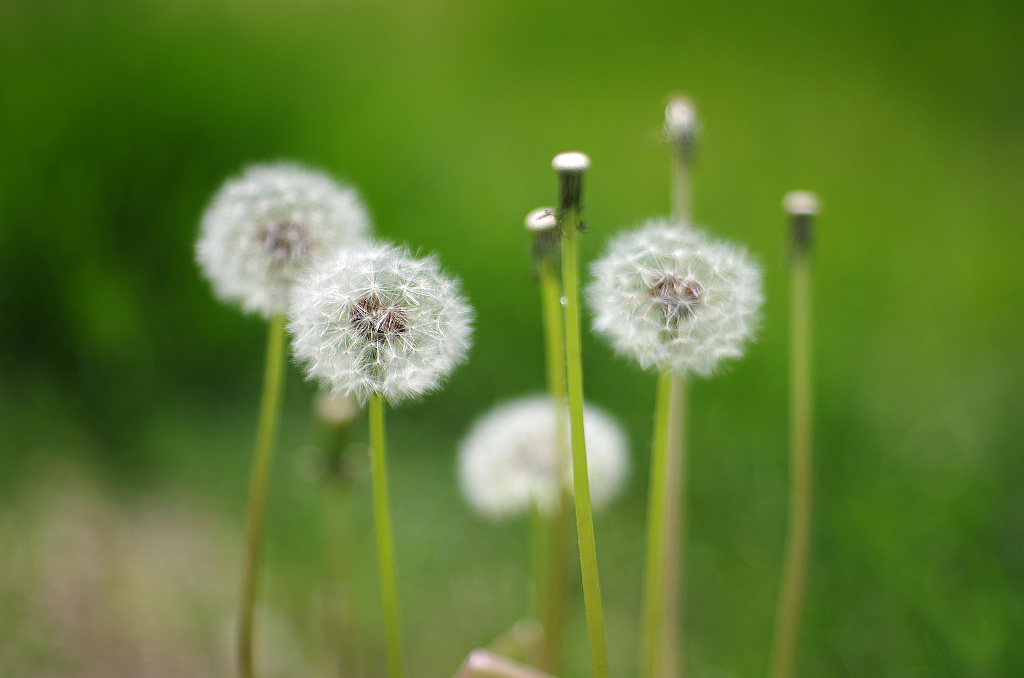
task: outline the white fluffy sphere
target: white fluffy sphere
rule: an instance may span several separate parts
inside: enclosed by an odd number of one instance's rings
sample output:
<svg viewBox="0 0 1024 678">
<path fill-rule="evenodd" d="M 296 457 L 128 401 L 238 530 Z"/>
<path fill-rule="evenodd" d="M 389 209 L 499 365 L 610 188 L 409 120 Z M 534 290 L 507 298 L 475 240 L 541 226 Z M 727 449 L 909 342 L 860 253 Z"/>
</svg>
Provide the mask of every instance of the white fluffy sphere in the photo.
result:
<svg viewBox="0 0 1024 678">
<path fill-rule="evenodd" d="M 292 350 L 297 360 L 305 364 L 306 373 L 337 395 L 353 396 L 363 403 L 376 394 L 393 403 L 437 389 L 455 366 L 466 359 L 471 342 L 472 309 L 460 292 L 460 282 L 443 274 L 436 257 L 414 259 L 406 248 L 383 243 L 347 250 L 310 267 L 294 286 L 288 326 L 292 336 Z"/>
<path fill-rule="evenodd" d="M 568 446 L 559 450 L 555 406 L 548 396 L 531 396 L 498 406 L 477 421 L 461 445 L 459 456 L 459 481 L 468 502 L 483 515 L 493 519 L 501 519 L 526 512 L 535 506 L 543 515 L 549 515 L 557 508 L 561 490 L 573 491 L 572 465 Z M 628 467 L 626 438 L 612 418 L 595 407 L 584 406 L 585 441 L 592 507 L 596 510 L 606 506 L 621 489 Z M 569 441 L 568 412 L 563 419 L 565 442 Z"/>
<path fill-rule="evenodd" d="M 664 220 L 650 220 L 639 229 L 620 234 L 609 244 L 606 255 L 592 265 L 593 282 L 587 287 L 587 297 L 593 313 L 594 330 L 607 338 L 618 352 L 636 358 L 644 369 L 653 368 L 678 374 L 692 372 L 706 377 L 712 374 L 721 361 L 741 357 L 746 344 L 751 341 L 759 322 L 759 311 L 763 301 L 761 272 L 742 247 L 714 240 L 700 231 Z"/>
<path fill-rule="evenodd" d="M 369 237 L 369 218 L 354 189 L 341 186 L 326 175 L 291 163 L 249 166 L 241 176 L 227 181 L 215 196 L 203 216 L 196 251 L 201 270 L 211 282 L 218 297 L 225 301 L 239 303 L 245 312 L 257 312 L 267 317 L 286 310 L 291 286 L 299 272 L 317 258 L 364 241 Z"/>
</svg>

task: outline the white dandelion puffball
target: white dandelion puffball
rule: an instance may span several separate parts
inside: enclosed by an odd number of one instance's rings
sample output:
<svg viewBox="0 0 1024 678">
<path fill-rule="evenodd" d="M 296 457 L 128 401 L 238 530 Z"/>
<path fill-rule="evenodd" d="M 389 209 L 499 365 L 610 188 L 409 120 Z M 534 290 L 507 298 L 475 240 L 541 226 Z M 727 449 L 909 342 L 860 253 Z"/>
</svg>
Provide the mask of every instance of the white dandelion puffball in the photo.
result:
<svg viewBox="0 0 1024 678">
<path fill-rule="evenodd" d="M 467 355 L 471 342 L 472 309 L 460 292 L 460 282 L 444 275 L 435 256 L 416 260 L 406 248 L 383 243 L 338 252 L 334 257 L 311 266 L 294 287 L 288 321 L 294 357 L 305 364 L 307 374 L 337 395 L 356 397 L 361 403 L 378 394 L 393 403 L 434 390 Z"/>
<path fill-rule="evenodd" d="M 365 242 L 369 236 L 369 218 L 354 189 L 341 186 L 326 175 L 291 164 L 281 164 L 250 166 L 241 176 L 226 182 L 215 196 L 203 216 L 196 250 L 198 263 L 219 297 L 226 301 L 239 303 L 245 312 L 258 312 L 267 317 L 286 311 L 290 289 L 298 273 L 313 260 L 339 249 Z"/>
<path fill-rule="evenodd" d="M 701 231 L 665 220 L 650 220 L 639 229 L 620 234 L 609 244 L 606 256 L 592 264 L 593 281 L 587 289 L 587 297 L 594 316 L 593 329 L 609 340 L 617 352 L 636 358 L 644 369 L 655 368 L 677 374 L 692 372 L 705 377 L 710 376 L 722 360 L 741 357 L 746 343 L 752 339 L 758 324 L 763 297 L 760 269 L 741 247 L 713 240 Z"/>
<path fill-rule="evenodd" d="M 572 467 L 568 447 L 560 451 L 556 433 L 556 411 L 548 396 L 531 396 L 498 406 L 476 422 L 462 444 L 459 455 L 459 481 L 468 502 L 483 515 L 496 520 L 523 513 L 536 506 L 542 514 L 550 516 L 557 509 L 561 488 L 573 491 Z M 628 467 L 626 438 L 612 418 L 594 407 L 584 406 L 586 451 L 592 505 L 596 510 L 606 506 L 621 489 Z M 569 441 L 568 420 L 565 416 L 565 441 Z"/>
</svg>

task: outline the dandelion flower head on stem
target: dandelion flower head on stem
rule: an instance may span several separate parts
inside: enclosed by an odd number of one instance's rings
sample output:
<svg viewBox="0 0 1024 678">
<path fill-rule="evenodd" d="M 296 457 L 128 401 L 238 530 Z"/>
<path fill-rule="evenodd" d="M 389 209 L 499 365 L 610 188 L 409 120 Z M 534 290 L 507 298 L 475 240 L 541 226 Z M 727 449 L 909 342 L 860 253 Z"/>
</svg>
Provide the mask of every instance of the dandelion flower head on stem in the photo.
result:
<svg viewBox="0 0 1024 678">
<path fill-rule="evenodd" d="M 293 292 L 288 327 L 293 337 L 292 352 L 304 364 L 308 377 L 315 379 L 337 396 L 354 396 L 363 404 L 372 396 L 382 396 L 393 404 L 435 390 L 458 364 L 465 360 L 471 343 L 472 309 L 460 291 L 460 282 L 443 274 L 436 257 L 414 258 L 406 248 L 383 243 L 338 252 L 336 256 L 313 265 L 298 281 Z"/>
<path fill-rule="evenodd" d="M 756 330 L 763 298 L 760 270 L 743 248 L 715 240 L 698 230 L 666 220 L 650 220 L 638 229 L 620 234 L 609 244 L 606 255 L 592 265 L 593 282 L 587 288 L 587 297 L 594 315 L 593 328 L 611 342 L 617 352 L 637 359 L 643 369 L 653 368 L 678 374 L 692 372 L 705 377 L 710 376 L 723 360 L 739 358 Z"/>
<path fill-rule="evenodd" d="M 463 492 L 471 506 L 487 517 L 497 520 L 523 513 L 536 506 L 542 514 L 550 516 L 557 508 L 561 491 L 573 491 L 572 467 L 568 447 L 560 451 L 556 429 L 556 411 L 549 396 L 531 396 L 500 405 L 478 420 L 462 443 L 459 456 L 459 478 Z M 585 433 L 591 499 L 595 509 L 606 506 L 621 489 L 628 467 L 626 438 L 612 417 L 589 405 L 584 407 Z M 568 417 L 564 439 L 568 440 Z"/>
<path fill-rule="evenodd" d="M 216 194 L 203 216 L 196 250 L 199 266 L 212 285 L 217 296 L 226 301 L 239 303 L 245 312 L 258 312 L 266 317 L 286 311 L 291 287 L 297 275 L 316 258 L 329 255 L 336 250 L 366 241 L 369 236 L 369 218 L 354 189 L 341 186 L 325 174 L 287 163 L 250 166 L 238 177 L 227 181 Z"/>
</svg>

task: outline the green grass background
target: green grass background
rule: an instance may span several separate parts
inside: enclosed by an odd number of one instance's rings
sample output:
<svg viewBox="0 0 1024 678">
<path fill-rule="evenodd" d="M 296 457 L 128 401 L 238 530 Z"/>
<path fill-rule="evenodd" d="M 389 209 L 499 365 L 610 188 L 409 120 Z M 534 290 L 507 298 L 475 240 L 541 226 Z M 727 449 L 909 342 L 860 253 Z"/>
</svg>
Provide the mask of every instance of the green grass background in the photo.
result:
<svg viewBox="0 0 1024 678">
<path fill-rule="evenodd" d="M 692 675 L 757 676 L 765 666 L 786 522 L 786 283 L 781 195 L 794 188 L 814 189 L 824 201 L 816 245 L 816 503 L 813 559 L 799 668 L 803 676 L 1016 676 L 1024 672 L 1024 213 L 1024 5 L 1016 2 L 605 2 L 574 0 L 270 2 L 4 0 L 0 13 L 0 503 L 12 506 L 53 457 L 95 469 L 112 491 L 135 498 L 169 487 L 217 507 L 240 529 L 265 337 L 264 323 L 218 303 L 195 268 L 193 250 L 199 215 L 221 181 L 251 162 L 291 158 L 327 170 L 360 188 L 380 235 L 438 255 L 461 278 L 477 312 L 475 347 L 445 391 L 399 409 L 390 416 L 393 490 L 403 622 L 413 676 L 448 676 L 471 647 L 488 641 L 526 611 L 526 525 L 492 528 L 468 513 L 454 483 L 454 457 L 460 435 L 490 404 L 544 387 L 538 293 L 530 280 L 523 215 L 555 199 L 551 156 L 575 148 L 591 155 L 583 261 L 595 259 L 612 233 L 668 211 L 668 152 L 658 135 L 666 95 L 686 91 L 696 102 L 704 125 L 694 186 L 696 219 L 721 236 L 744 242 L 764 265 L 767 299 L 763 331 L 745 359 L 693 389 L 688 611 Z M 588 399 L 618 416 L 630 436 L 633 466 L 627 493 L 596 525 L 613 676 L 634 674 L 645 488 L 655 381 L 585 332 L 584 367 Z M 306 629 L 323 545 L 317 494 L 297 469 L 297 451 L 315 436 L 308 409 L 313 392 L 293 367 L 270 507 L 267 559 L 277 578 L 267 595 Z M 371 650 L 371 675 L 382 675 L 368 488 L 361 482 L 353 493 L 355 621 Z M 569 676 L 587 675 L 581 605 L 574 621 Z"/>
</svg>

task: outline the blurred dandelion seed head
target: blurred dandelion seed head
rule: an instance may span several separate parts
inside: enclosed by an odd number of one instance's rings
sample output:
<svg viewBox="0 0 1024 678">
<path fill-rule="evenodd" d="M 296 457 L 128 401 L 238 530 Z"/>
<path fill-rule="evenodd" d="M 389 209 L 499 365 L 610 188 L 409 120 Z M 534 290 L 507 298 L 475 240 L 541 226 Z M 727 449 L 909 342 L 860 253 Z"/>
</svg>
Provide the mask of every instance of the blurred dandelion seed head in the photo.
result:
<svg viewBox="0 0 1024 678">
<path fill-rule="evenodd" d="M 351 396 L 363 403 L 376 394 L 393 403 L 437 389 L 453 369 L 466 358 L 471 342 L 472 309 L 461 294 L 459 281 L 445 276 L 435 256 L 416 260 L 407 249 L 383 243 L 339 252 L 336 256 L 313 265 L 294 287 L 288 327 L 293 336 L 292 349 L 296 359 L 305 364 L 307 375 L 318 380 L 336 396 Z"/>
<path fill-rule="evenodd" d="M 593 282 L 587 287 L 587 298 L 594 314 L 593 329 L 610 341 L 617 352 L 636 358 L 644 369 L 667 370 L 678 374 L 691 372 L 709 377 L 722 361 L 741 357 L 747 342 L 751 341 L 759 321 L 759 312 L 763 299 L 760 270 L 742 248 L 712 239 L 700 231 L 666 220 L 650 220 L 639 229 L 620 234 L 609 244 L 606 255 L 592 265 Z"/>
<path fill-rule="evenodd" d="M 355 421 L 361 412 L 358 402 L 353 398 L 346 396 L 334 396 L 328 391 L 320 391 L 315 400 L 315 411 L 320 422 L 326 426 L 335 427 L 346 427 Z"/>
<path fill-rule="evenodd" d="M 341 186 L 324 174 L 289 163 L 251 166 L 240 177 L 227 181 L 213 199 L 202 218 L 200 236 L 196 249 L 199 265 L 220 299 L 239 303 L 245 312 L 258 312 L 267 317 L 286 310 L 290 288 L 299 272 L 315 259 L 367 240 L 369 233 L 369 218 L 354 189 Z"/>
<path fill-rule="evenodd" d="M 488 518 L 499 520 L 526 512 L 535 506 L 542 514 L 550 516 L 558 508 L 560 491 L 573 491 L 572 469 L 567 447 L 559 451 L 555 406 L 548 396 L 531 396 L 498 406 L 475 423 L 460 447 L 458 473 L 463 492 L 471 506 Z M 589 405 L 584 407 L 585 437 L 592 504 L 596 510 L 606 506 L 621 489 L 628 467 L 626 438 L 613 418 Z M 566 416 L 564 435 L 568 441 L 568 420 Z"/>
</svg>

